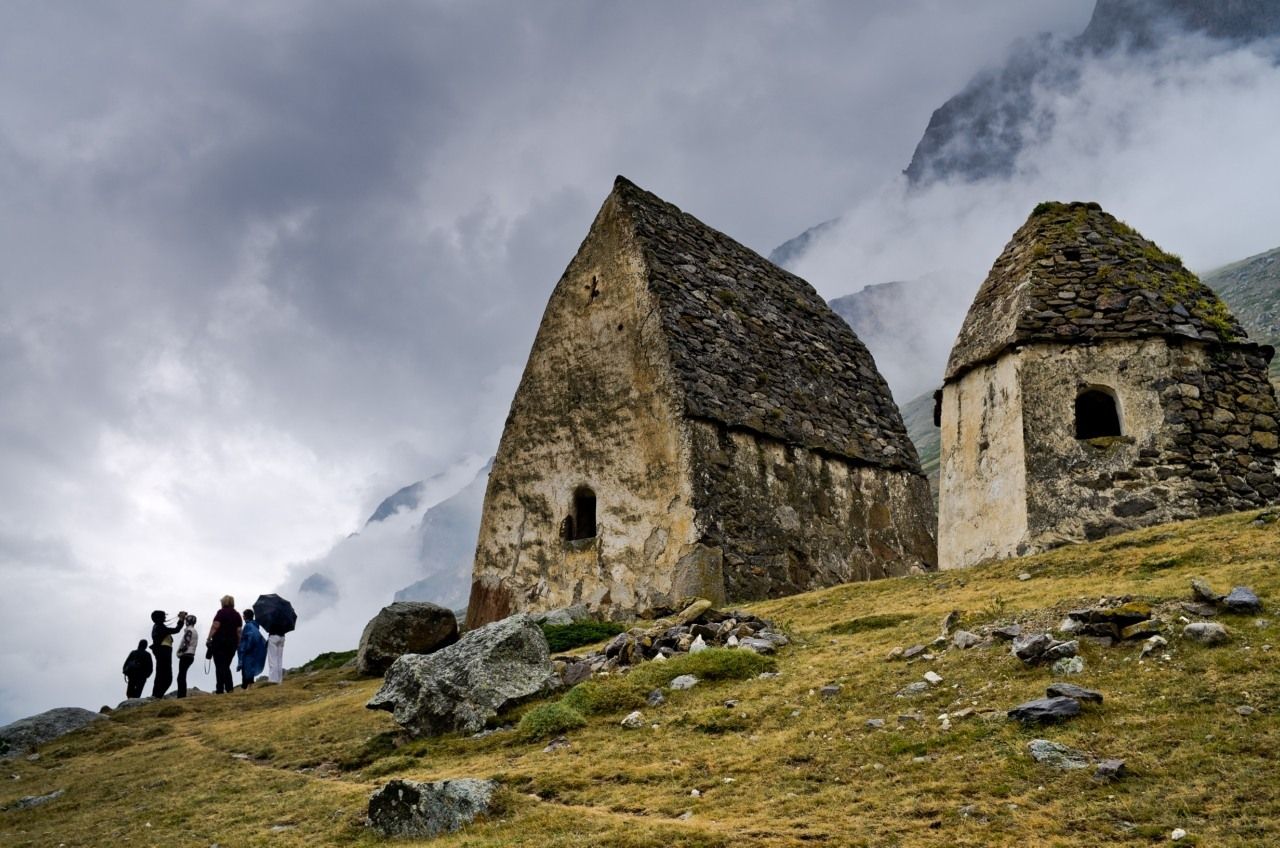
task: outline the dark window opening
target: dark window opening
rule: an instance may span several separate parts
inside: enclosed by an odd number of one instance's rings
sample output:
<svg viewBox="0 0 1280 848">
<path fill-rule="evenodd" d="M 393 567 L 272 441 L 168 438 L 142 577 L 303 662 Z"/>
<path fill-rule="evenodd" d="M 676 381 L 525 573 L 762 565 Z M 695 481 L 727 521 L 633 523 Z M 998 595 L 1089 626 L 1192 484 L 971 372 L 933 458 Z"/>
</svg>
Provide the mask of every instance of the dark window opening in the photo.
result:
<svg viewBox="0 0 1280 848">
<path fill-rule="evenodd" d="M 600 296 L 600 291 L 598 278 L 593 276 L 590 286 L 588 288 L 588 305 L 593 304 L 596 298 Z"/>
<path fill-rule="evenodd" d="M 1075 407 L 1075 420 L 1076 438 L 1083 440 L 1106 437 L 1117 437 L 1122 435 L 1118 405 L 1116 398 L 1109 390 L 1095 388 L 1085 390 L 1077 397 Z"/>
<path fill-rule="evenodd" d="M 1065 249 L 1063 252 L 1064 257 L 1067 261 L 1078 262 L 1081 258 L 1081 251 L 1077 249 Z"/>
<path fill-rule="evenodd" d="M 596 496 L 590 488 L 580 487 L 573 495 L 572 513 L 563 520 L 561 528 L 561 536 L 568 541 L 573 541 L 593 538 L 597 535 L 596 514 Z"/>
</svg>

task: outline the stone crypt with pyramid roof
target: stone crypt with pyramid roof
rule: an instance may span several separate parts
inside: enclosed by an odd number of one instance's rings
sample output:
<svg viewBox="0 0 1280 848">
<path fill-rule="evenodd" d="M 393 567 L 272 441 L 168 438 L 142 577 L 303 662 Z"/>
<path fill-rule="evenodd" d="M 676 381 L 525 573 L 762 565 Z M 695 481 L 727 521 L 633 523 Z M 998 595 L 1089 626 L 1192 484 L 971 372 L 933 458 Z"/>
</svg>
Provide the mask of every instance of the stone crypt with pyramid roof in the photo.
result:
<svg viewBox="0 0 1280 848">
<path fill-rule="evenodd" d="M 1093 203 L 1040 204 L 998 258 L 969 311 L 949 359 L 935 417 L 942 430 L 938 536 L 941 567 L 958 567 L 995 557 L 1014 556 L 1149 525 L 1266 505 L 1279 498 L 1277 401 L 1266 371 L 1274 349 L 1252 343 L 1218 296 L 1171 256 Z"/>
<path fill-rule="evenodd" d="M 607 617 L 670 607 L 690 596 L 736 600 L 781 596 L 838 583 L 936 567 L 933 510 L 927 483 L 892 396 L 866 348 L 810 285 L 686 213 L 619 177 L 573 260 L 552 293 L 510 411 L 488 484 L 475 560 L 468 626 L 476 626 L 518 612 L 582 604 Z"/>
</svg>

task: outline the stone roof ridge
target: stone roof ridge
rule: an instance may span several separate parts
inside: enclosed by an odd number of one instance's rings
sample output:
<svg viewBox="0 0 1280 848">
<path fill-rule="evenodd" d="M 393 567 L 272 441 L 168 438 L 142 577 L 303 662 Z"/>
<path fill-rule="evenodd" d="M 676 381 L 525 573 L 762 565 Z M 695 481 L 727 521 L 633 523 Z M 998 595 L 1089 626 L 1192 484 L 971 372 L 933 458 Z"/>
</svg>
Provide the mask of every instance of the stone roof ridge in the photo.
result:
<svg viewBox="0 0 1280 848">
<path fill-rule="evenodd" d="M 649 289 L 655 298 L 674 369 L 683 391 L 686 416 L 714 421 L 728 428 L 752 431 L 787 444 L 800 446 L 863 464 L 921 473 L 917 455 L 887 385 L 867 348 L 806 281 L 769 262 L 766 258 L 619 175 L 611 194 L 628 217 L 646 261 Z"/>
<path fill-rule="evenodd" d="M 1158 337 L 1191 339 L 1213 344 L 1247 344 L 1248 335 L 1217 294 L 1186 268 L 1178 256 L 1170 254 L 1094 202 L 1039 203 L 996 260 L 970 308 L 948 361 L 945 380 L 951 381 L 977 365 L 991 360 L 1010 346 L 1030 342 L 1090 343 L 1104 339 Z"/>
</svg>

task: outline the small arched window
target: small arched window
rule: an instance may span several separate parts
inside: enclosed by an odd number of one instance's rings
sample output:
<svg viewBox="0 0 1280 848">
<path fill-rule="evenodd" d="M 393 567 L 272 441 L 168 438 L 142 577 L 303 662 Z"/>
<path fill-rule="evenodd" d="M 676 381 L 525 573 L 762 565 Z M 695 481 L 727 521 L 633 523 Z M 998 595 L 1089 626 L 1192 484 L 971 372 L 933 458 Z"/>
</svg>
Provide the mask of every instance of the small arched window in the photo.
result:
<svg viewBox="0 0 1280 848">
<path fill-rule="evenodd" d="M 1120 412 L 1117 399 L 1113 391 L 1106 387 L 1091 387 L 1082 391 L 1077 397 L 1075 404 L 1075 428 L 1076 438 L 1082 440 L 1106 437 L 1117 437 L 1122 435 Z"/>
<path fill-rule="evenodd" d="M 562 524 L 562 536 L 568 541 L 580 540 L 593 538 L 597 535 L 596 512 L 596 495 L 589 487 L 582 486 L 573 493 L 572 512 L 564 520 Z"/>
</svg>

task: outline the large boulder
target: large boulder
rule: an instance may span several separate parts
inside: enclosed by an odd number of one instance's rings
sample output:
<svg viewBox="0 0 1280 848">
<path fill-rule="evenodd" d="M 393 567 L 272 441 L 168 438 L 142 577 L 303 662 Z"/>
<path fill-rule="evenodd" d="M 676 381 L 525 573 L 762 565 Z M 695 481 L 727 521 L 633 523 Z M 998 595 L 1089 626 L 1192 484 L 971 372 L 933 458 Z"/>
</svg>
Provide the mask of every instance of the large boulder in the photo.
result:
<svg viewBox="0 0 1280 848">
<path fill-rule="evenodd" d="M 554 690 L 557 681 L 549 655 L 548 644 L 539 626 L 527 614 L 518 614 L 466 633 L 459 641 L 430 655 L 406 654 L 397 659 L 387 671 L 383 685 L 365 706 L 393 712 L 395 720 L 416 736 L 433 735 L 456 731 L 475 733 L 503 709 Z"/>
<path fill-rule="evenodd" d="M 494 781 L 471 779 L 458 779 L 427 783 L 397 778 L 375 792 L 369 802 L 368 825 L 387 837 L 425 838 L 456 831 L 489 811 L 496 788 Z"/>
<path fill-rule="evenodd" d="M 82 708 L 65 707 L 52 709 L 43 713 L 21 719 L 0 728 L 0 758 L 13 757 L 28 752 L 40 745 L 82 728 L 95 721 L 104 719 L 105 715 Z"/>
<path fill-rule="evenodd" d="M 363 675 L 382 675 L 397 658 L 406 654 L 428 654 L 456 642 L 458 638 L 457 621 L 452 611 L 431 603 L 423 602 L 399 601 L 382 608 L 366 625 L 360 639 L 356 661 L 357 671 Z"/>
</svg>

